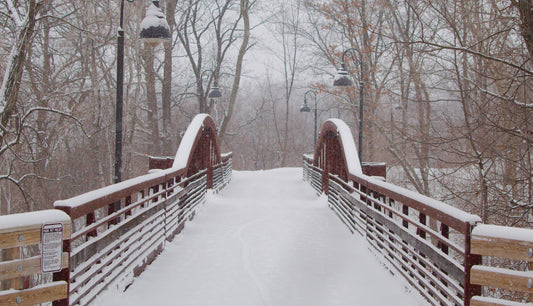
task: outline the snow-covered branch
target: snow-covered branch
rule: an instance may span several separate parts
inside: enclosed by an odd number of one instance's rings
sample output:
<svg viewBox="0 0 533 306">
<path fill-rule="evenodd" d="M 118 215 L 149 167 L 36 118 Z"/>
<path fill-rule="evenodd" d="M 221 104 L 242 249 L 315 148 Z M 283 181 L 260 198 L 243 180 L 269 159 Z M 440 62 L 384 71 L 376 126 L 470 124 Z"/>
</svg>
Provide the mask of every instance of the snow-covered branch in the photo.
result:
<svg viewBox="0 0 533 306">
<path fill-rule="evenodd" d="M 22 27 L 23 25 L 23 21 L 18 12 L 18 11 L 14 5 L 12 0 L 6 0 L 7 5 L 11 16 L 17 27 Z"/>
<path fill-rule="evenodd" d="M 4 75 L 0 89 L 0 123 L 4 128 L 8 126 L 8 122 L 12 119 L 12 115 L 16 108 L 21 81 L 27 54 L 30 49 L 36 23 L 36 18 L 42 6 L 43 2 L 30 1 L 26 17 L 22 20 L 17 12 L 16 8 L 11 0 L 7 0 L 7 4 L 13 17 L 16 26 L 15 40 L 9 56 L 6 62 Z M 4 142 L 6 133 L 3 128 L 0 132 L 0 145 Z"/>
<path fill-rule="evenodd" d="M 533 108 L 533 103 L 528 103 L 524 102 L 516 101 L 516 99 L 512 97 L 508 97 L 500 95 L 485 89 L 481 88 L 480 87 L 480 91 L 485 93 L 489 95 L 500 99 L 506 101 L 511 102 L 519 106 L 530 108 Z"/>
<path fill-rule="evenodd" d="M 511 204 L 514 205 L 510 208 L 514 209 L 519 208 L 533 208 L 533 203 L 527 203 L 514 200 L 511 200 Z"/>
<path fill-rule="evenodd" d="M 442 49 L 448 50 L 452 50 L 464 52 L 490 60 L 496 62 L 506 65 L 533 76 L 533 71 L 528 69 L 524 67 L 500 58 L 492 56 L 470 49 L 458 46 L 452 45 L 444 45 L 432 42 L 426 41 L 415 41 L 407 43 L 411 44 L 422 44 Z"/>
<path fill-rule="evenodd" d="M 26 122 L 32 113 L 40 111 L 44 111 L 53 113 L 70 118 L 76 123 L 86 137 L 91 138 L 91 136 L 84 128 L 82 123 L 74 116 L 72 114 L 50 108 L 40 107 L 33 107 L 26 112 L 20 121 L 19 126 L 19 130 L 15 131 L 15 138 L 10 141 L 1 147 L 0 148 L 0 155 L 1 155 L 10 148 L 18 144 L 20 140 L 22 134 L 22 130 L 26 126 Z"/>
</svg>

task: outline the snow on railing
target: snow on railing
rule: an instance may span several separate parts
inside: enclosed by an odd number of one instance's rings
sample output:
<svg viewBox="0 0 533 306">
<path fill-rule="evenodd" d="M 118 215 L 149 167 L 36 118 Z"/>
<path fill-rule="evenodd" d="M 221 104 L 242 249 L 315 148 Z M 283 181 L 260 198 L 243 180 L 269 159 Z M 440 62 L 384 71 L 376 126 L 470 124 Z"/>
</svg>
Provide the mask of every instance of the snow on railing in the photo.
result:
<svg viewBox="0 0 533 306">
<path fill-rule="evenodd" d="M 221 155 L 221 162 L 213 167 L 213 191 L 218 192 L 226 186 L 230 182 L 232 175 L 232 152 Z"/>
<path fill-rule="evenodd" d="M 70 280 L 70 303 L 86 305 L 111 283 L 116 283 L 124 288 L 132 282 L 134 276 L 139 275 L 144 269 L 163 249 L 165 240 L 169 241 L 183 228 L 186 221 L 194 216 L 196 207 L 205 200 L 206 184 L 206 170 L 202 171 L 190 177 L 182 179 L 182 170 L 170 169 L 166 170 L 157 170 L 153 173 L 90 192 L 68 200 L 58 201 L 54 204 L 55 208 L 65 211 L 73 220 L 74 228 L 70 242 L 71 248 L 69 282 Z"/>
<path fill-rule="evenodd" d="M 357 232 L 365 236 L 374 249 L 382 254 L 397 272 L 403 275 L 427 300 L 436 305 L 463 304 L 468 305 L 472 296 L 480 294 L 480 286 L 470 283 L 470 267 L 480 263 L 481 257 L 470 253 L 471 230 L 481 219 L 477 216 L 465 212 L 444 203 L 383 181 L 383 178 L 367 177 L 371 168 L 380 166 L 379 172 L 384 172 L 383 165 L 367 165 L 368 169 L 364 167 L 355 167 L 354 163 L 359 161 L 353 140 L 344 122 L 335 119 L 326 121 L 322 129 L 321 138 L 315 150 L 315 156 L 304 155 L 304 177 L 318 193 L 322 192 L 326 193 L 331 207 L 352 232 Z"/>
<path fill-rule="evenodd" d="M 415 288 L 433 304 L 463 304 L 464 299 L 469 299 L 472 294 L 468 279 L 469 267 L 479 262 L 471 255 L 469 249 L 471 227 L 480 220 L 475 216 L 464 213 L 455 214 L 454 209 L 432 199 L 417 196 L 401 190 L 396 186 L 362 175 L 352 176 L 350 184 L 330 175 L 328 200 L 333 209 L 352 231 L 356 231 L 367 237 L 368 242 L 388 260 L 396 270 L 406 278 L 410 283 Z"/>
<path fill-rule="evenodd" d="M 69 255 L 67 245 L 64 241 L 68 241 L 71 233 L 71 221 L 68 215 L 58 210 L 47 210 L 35 212 L 0 216 L 0 305 L 30 305 L 50 302 L 54 301 L 54 305 L 64 305 L 68 303 L 66 299 L 68 295 L 68 280 L 63 272 L 68 271 Z M 52 272 L 57 272 L 52 278 Z"/>
<path fill-rule="evenodd" d="M 318 193 L 325 192 L 332 209 L 352 232 L 357 232 L 366 237 L 370 245 L 392 264 L 393 269 L 401 274 L 433 305 L 525 305 L 533 301 L 533 230 L 481 224 L 480 218 L 439 201 L 386 182 L 382 179 L 369 176 L 384 172 L 383 165 L 362 164 L 362 172 L 349 170 L 350 161 L 359 161 L 345 126 L 337 120 L 329 120 L 323 125 L 322 138 L 314 152 L 318 156 L 303 154 L 303 177 Z"/>
<path fill-rule="evenodd" d="M 112 282 L 119 287 L 126 288 L 164 248 L 165 241 L 169 241 L 184 228 L 186 222 L 194 217 L 198 205 L 205 201 L 206 191 L 212 185 L 216 192 L 226 186 L 231 178 L 231 154 L 221 155 L 214 123 L 208 115 L 200 114 L 195 117 L 186 132 L 175 158 L 150 158 L 150 167 L 167 169 L 151 169 L 149 174 L 112 185 L 69 199 L 55 202 L 54 206 L 68 214 L 73 221 L 74 228 L 70 242 L 70 272 L 66 276 L 70 284 L 69 298 L 71 304 L 87 305 Z"/>
<path fill-rule="evenodd" d="M 180 146 L 176 158 L 150 158 L 150 173 L 86 193 L 67 200 L 55 201 L 55 210 L 28 213 L 17 215 L 0 216 L 0 305 L 26 305 L 58 300 L 53 305 L 88 304 L 111 283 L 125 289 L 163 249 L 166 241 L 171 241 L 195 215 L 198 205 L 205 201 L 207 188 L 213 187 L 216 193 L 230 182 L 232 167 L 232 153 L 221 154 L 213 120 L 205 114 L 199 114 L 192 122 L 186 133 L 185 141 Z M 48 252 L 45 257 L 36 256 L 39 250 Z M 51 236 L 60 229 L 62 234 L 52 240 Z"/>
</svg>

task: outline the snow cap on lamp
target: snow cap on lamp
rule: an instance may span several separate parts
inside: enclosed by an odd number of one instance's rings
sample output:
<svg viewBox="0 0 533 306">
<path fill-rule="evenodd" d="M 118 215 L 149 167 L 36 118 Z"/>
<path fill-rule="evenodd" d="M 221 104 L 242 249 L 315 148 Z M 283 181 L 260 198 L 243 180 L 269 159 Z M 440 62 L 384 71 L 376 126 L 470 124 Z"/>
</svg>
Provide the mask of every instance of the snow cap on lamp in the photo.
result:
<svg viewBox="0 0 533 306">
<path fill-rule="evenodd" d="M 345 63 L 342 63 L 340 68 L 338 69 L 337 74 L 335 77 L 333 85 L 336 86 L 344 87 L 349 86 L 353 86 L 353 81 L 349 75 L 346 69 Z"/>
<path fill-rule="evenodd" d="M 165 17 L 161 10 L 159 6 L 159 1 L 153 1 L 147 10 L 146 16 L 141 23 L 141 27 L 140 38 L 154 47 L 158 45 L 162 42 L 171 41 L 171 36 L 170 29 Z"/>
</svg>

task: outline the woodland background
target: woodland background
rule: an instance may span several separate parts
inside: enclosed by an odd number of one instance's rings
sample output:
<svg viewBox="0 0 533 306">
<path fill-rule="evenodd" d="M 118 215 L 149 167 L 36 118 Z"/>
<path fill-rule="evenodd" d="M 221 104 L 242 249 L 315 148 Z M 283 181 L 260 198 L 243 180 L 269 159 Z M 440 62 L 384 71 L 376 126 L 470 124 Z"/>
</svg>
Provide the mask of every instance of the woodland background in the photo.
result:
<svg viewBox="0 0 533 306">
<path fill-rule="evenodd" d="M 153 48 L 139 41 L 139 25 L 150 1 L 125 2 L 125 87 L 123 180 L 146 173 L 149 156 L 173 156 L 193 115 L 206 111 L 216 119 L 224 151 L 233 151 L 234 170 L 252 170 L 301 165 L 301 154 L 313 150 L 313 116 L 299 111 L 305 91 L 312 89 L 317 93 L 319 123 L 333 116 L 347 121 L 357 139 L 359 88 L 335 89 L 331 83 L 344 51 L 351 47 L 362 53 L 362 66 L 357 58 L 346 57 L 346 65 L 358 85 L 361 67 L 365 86 L 364 161 L 387 162 L 390 181 L 480 215 L 485 222 L 517 226 L 533 226 L 533 64 L 533 0 L 357 0 L 166 0 L 160 2 L 173 34 L 172 43 Z M 0 2 L 0 68 L 2 75 L 0 93 L 0 214 L 46 209 L 57 199 L 63 199 L 113 183 L 116 40 L 121 1 L 5 0 Z M 216 75 L 224 97 L 216 105 L 205 98 Z"/>
</svg>

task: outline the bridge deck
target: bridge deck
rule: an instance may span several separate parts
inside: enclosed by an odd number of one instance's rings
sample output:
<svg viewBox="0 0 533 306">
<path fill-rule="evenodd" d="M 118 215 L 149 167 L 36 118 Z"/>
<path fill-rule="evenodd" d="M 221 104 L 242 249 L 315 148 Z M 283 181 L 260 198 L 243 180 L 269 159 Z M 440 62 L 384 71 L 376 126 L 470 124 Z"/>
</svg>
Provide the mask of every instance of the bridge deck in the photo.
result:
<svg viewBox="0 0 533 306">
<path fill-rule="evenodd" d="M 422 305 L 426 303 L 415 293 L 407 293 L 406 284 L 401 278 L 392 276 L 380 263 L 376 255 L 368 250 L 363 237 L 352 235 L 328 207 L 326 198 L 317 198 L 313 190 L 301 180 L 301 169 L 294 168 L 255 172 L 234 172 L 232 183 L 218 195 L 210 196 L 199 214 L 173 242 L 169 244 L 160 256 L 125 293 L 117 292 L 111 288 L 97 299 L 95 305 Z"/>
</svg>

